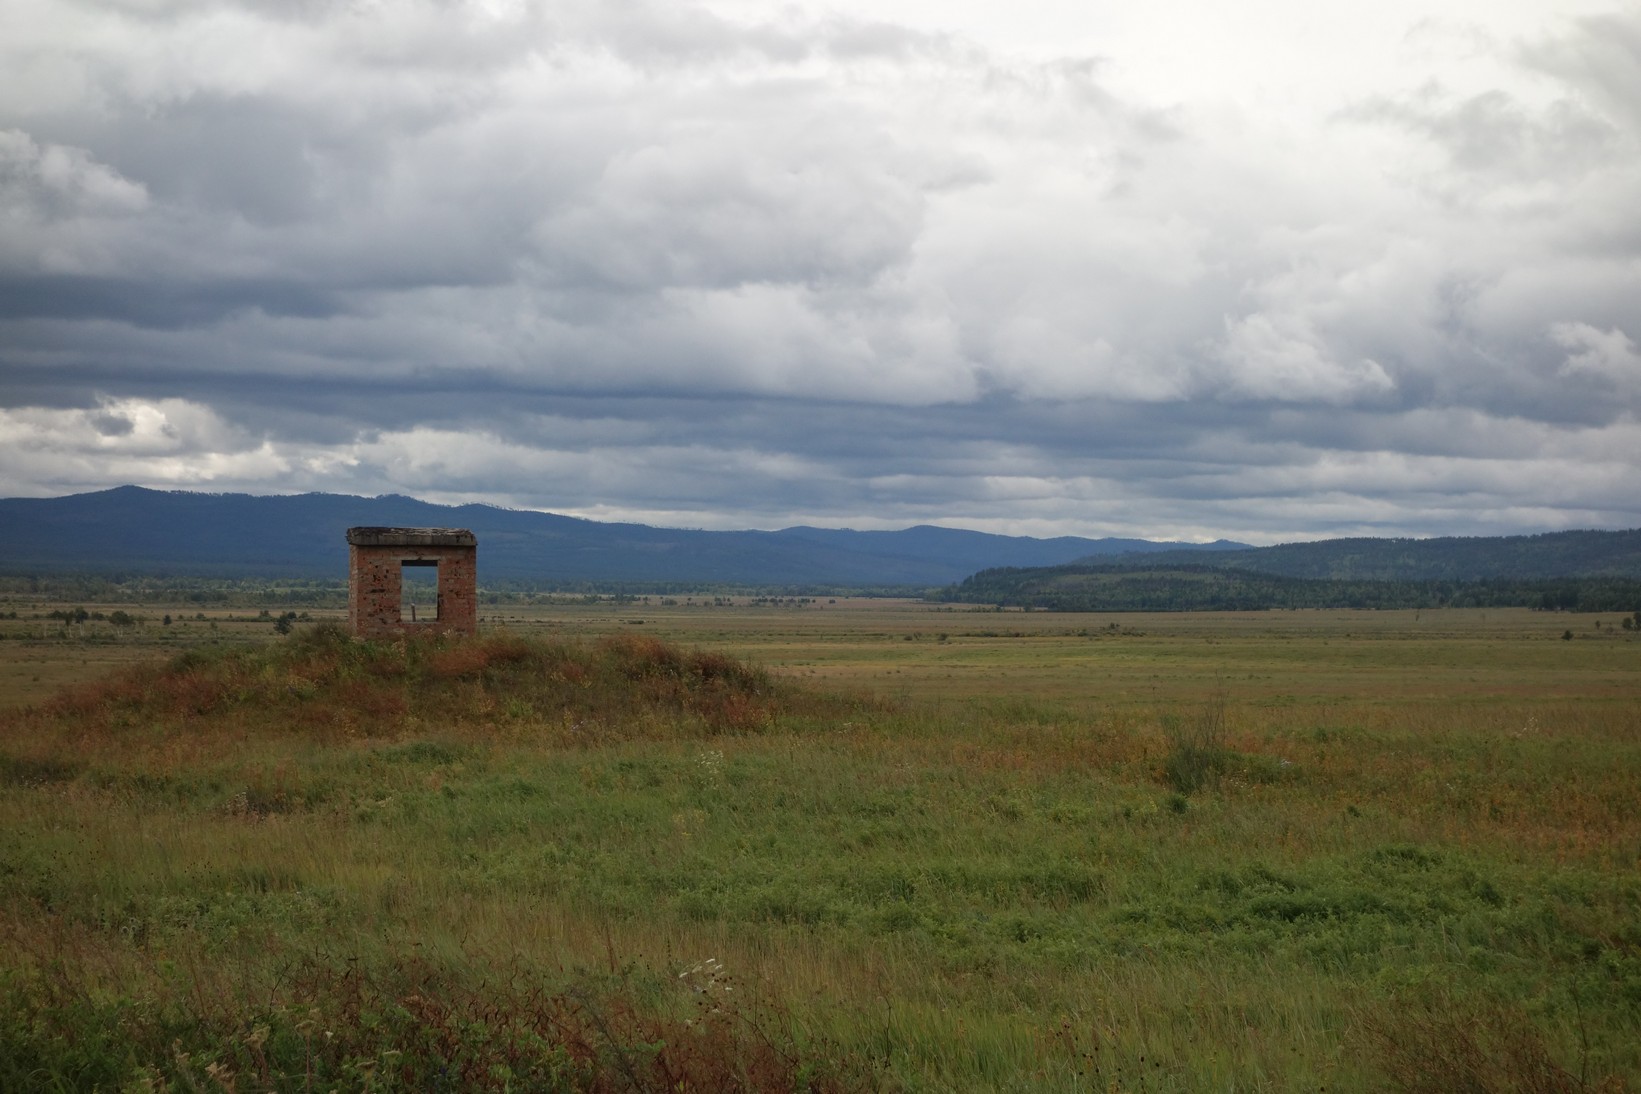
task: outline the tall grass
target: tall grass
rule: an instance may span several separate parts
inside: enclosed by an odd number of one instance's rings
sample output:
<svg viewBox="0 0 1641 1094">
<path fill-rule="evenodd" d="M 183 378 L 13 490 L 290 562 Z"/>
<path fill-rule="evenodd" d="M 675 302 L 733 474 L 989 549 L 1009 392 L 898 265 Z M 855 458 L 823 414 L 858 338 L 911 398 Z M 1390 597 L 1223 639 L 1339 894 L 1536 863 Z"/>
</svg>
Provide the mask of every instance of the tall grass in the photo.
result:
<svg viewBox="0 0 1641 1094">
<path fill-rule="evenodd" d="M 1218 696 L 1204 704 L 1194 719 L 1188 722 L 1173 712 L 1163 715 L 1163 724 L 1171 746 L 1163 764 L 1167 781 L 1181 794 L 1191 794 L 1218 777 L 1228 766 L 1232 756 L 1227 744 L 1225 718 L 1226 702 L 1223 696 Z"/>
</svg>

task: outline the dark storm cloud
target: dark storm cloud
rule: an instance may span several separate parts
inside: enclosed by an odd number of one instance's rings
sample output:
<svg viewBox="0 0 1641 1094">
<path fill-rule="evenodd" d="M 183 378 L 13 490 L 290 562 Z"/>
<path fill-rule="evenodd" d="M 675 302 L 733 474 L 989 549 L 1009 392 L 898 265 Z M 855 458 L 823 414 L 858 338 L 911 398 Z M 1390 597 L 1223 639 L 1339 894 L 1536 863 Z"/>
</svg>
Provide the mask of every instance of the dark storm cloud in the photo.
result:
<svg viewBox="0 0 1641 1094">
<path fill-rule="evenodd" d="M 959 523 L 1002 530 L 1276 538 L 1358 530 L 1441 532 L 1638 523 L 1627 489 L 1641 446 L 1637 300 L 1641 298 L 1641 138 L 1632 90 L 1641 17 L 1618 12 L 1494 49 L 1486 84 L 1443 70 L 1304 115 L 1278 118 L 1216 100 L 1141 97 L 1117 84 L 1123 57 L 1025 57 L 879 19 L 787 9 L 747 19 L 695 3 L 244 3 L 144 0 L 53 6 L 37 0 L 0 60 L 0 488 L 43 494 L 131 481 L 216 489 L 390 491 L 700 525 Z"/>
<path fill-rule="evenodd" d="M 340 309 L 334 295 L 308 283 L 246 279 L 224 282 L 191 282 L 100 276 L 43 275 L 31 276 L 0 276 L 0 319 L 107 319 L 139 327 L 166 328 L 190 327 L 211 324 L 235 312 L 253 308 L 270 315 L 318 318 L 336 314 Z"/>
</svg>

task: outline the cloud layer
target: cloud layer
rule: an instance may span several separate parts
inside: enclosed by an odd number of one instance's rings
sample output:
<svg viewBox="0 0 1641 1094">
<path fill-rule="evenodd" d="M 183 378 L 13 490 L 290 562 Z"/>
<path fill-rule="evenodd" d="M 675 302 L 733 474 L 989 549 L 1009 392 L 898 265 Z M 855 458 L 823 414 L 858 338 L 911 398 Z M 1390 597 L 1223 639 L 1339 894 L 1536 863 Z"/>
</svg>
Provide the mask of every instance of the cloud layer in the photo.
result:
<svg viewBox="0 0 1641 1094">
<path fill-rule="evenodd" d="M 390 492 L 706 527 L 942 523 L 1004 531 L 1276 540 L 1347 534 L 1482 533 L 1641 523 L 1641 11 L 1523 7 L 1509 26 L 1434 22 L 1396 4 L 1346 39 L 1310 40 L 1301 5 L 1250 8 L 1246 55 L 1167 21 L 1062 28 L 1045 16 L 1029 41 L 991 34 L 974 10 L 944 18 L 909 3 L 857 10 L 664 2 L 231 3 L 227 0 L 11 1 L 0 8 L 0 494 L 51 495 L 129 482 L 206 490 Z"/>
</svg>

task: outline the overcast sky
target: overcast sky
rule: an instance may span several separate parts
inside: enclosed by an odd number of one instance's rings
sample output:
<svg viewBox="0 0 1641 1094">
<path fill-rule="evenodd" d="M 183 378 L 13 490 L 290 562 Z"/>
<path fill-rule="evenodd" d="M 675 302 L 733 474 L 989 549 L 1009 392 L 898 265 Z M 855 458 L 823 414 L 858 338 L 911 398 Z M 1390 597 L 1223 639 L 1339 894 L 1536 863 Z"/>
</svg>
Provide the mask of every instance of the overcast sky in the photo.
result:
<svg viewBox="0 0 1641 1094">
<path fill-rule="evenodd" d="M 0 496 L 53 496 L 127 484 L 209 491 L 390 493 L 703 528 L 948 525 L 1002 532 L 1270 542 L 1349 535 L 1499 534 L 1641 523 L 1641 4 L 1566 0 L 1114 0 L 846 0 L 829 4 L 672 0 L 0 0 Z"/>
</svg>

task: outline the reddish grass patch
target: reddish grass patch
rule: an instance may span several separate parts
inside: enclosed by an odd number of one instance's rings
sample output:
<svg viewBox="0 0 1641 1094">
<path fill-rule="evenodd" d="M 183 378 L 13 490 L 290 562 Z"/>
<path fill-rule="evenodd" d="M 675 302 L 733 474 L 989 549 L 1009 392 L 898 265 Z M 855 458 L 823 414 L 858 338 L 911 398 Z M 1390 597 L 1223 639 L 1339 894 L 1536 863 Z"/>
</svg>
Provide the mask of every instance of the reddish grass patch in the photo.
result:
<svg viewBox="0 0 1641 1094">
<path fill-rule="evenodd" d="M 497 635 L 452 642 L 440 645 L 430 651 L 427 660 L 429 673 L 436 679 L 471 679 L 476 678 L 497 667 L 523 664 L 536 659 L 543 654 L 544 648 L 513 635 Z"/>
</svg>

